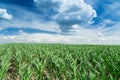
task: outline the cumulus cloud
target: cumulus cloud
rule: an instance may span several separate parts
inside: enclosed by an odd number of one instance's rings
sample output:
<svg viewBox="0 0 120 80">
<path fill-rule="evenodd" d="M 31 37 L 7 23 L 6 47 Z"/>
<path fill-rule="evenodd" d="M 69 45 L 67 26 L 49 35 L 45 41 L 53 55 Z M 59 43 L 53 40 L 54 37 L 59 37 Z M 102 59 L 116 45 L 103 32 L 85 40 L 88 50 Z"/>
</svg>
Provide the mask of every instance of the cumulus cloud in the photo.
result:
<svg viewBox="0 0 120 80">
<path fill-rule="evenodd" d="M 14 12 L 13 15 L 14 17 L 12 21 L 1 21 L 0 26 L 3 28 L 13 27 L 22 28 L 28 28 L 40 29 L 50 31 L 50 30 L 53 31 L 65 33 L 71 31 L 71 30 L 74 25 L 78 25 L 82 27 L 83 27 L 92 23 L 93 22 L 92 19 L 97 16 L 96 12 L 95 11 L 91 6 L 87 4 L 82 0 L 74 0 L 76 1 L 71 0 L 67 1 L 69 0 L 34 0 L 35 5 L 36 5 L 38 10 L 40 11 L 39 14 L 35 13 L 24 8 L 19 6 L 13 5 L 9 7 L 10 10 L 14 10 L 16 11 L 16 15 Z M 6 14 L 7 17 L 6 18 L 4 14 L 4 18 L 9 19 L 13 18 L 12 17 L 12 15 L 6 13 L 8 12 L 4 9 L 0 9 Z M 43 20 L 47 18 L 46 17 L 47 15 L 50 19 L 50 21 L 48 20 L 49 21 Z M 68 3 L 70 4 L 67 4 Z"/>
<path fill-rule="evenodd" d="M 62 5 L 60 6 L 59 13 L 54 17 L 56 21 L 60 26 L 60 29 L 64 32 L 69 31 L 67 30 L 72 29 L 72 26 L 77 24 L 78 25 L 82 26 L 83 28 L 87 23 L 87 25 L 91 23 L 92 23 L 92 19 L 96 17 L 97 16 L 96 11 L 92 8 L 93 7 L 87 4 L 82 0 L 74 0 L 76 1 L 71 0 L 67 1 L 69 0 L 61 0 Z"/>
<path fill-rule="evenodd" d="M 9 20 L 1 20 L 0 25 L 0 29 L 3 28 L 13 27 L 22 28 L 30 28 L 43 30 L 50 31 L 65 33 L 66 34 L 67 32 L 67 35 L 61 34 L 55 34 L 39 33 L 29 34 L 22 31 L 19 31 L 19 35 L 14 35 L 8 36 L 0 35 L 0 43 L 19 42 L 27 42 L 32 43 L 30 42 L 45 43 L 64 43 L 83 44 L 120 44 L 120 40 L 119 35 L 120 37 L 120 32 L 119 21 L 117 22 L 110 19 L 106 19 L 102 20 L 100 24 L 96 25 L 92 25 L 95 28 L 85 28 L 87 27 L 91 27 L 92 22 L 93 23 L 94 23 L 93 18 L 97 17 L 97 14 L 95 10 L 92 6 L 84 2 L 84 0 L 34 0 L 34 2 L 38 10 L 39 10 L 37 14 L 37 11 L 30 11 L 25 8 L 16 6 L 17 5 L 10 6 L 9 9 L 14 10 L 17 12 L 12 16 L 14 16 L 13 20 L 7 21 Z M 107 7 L 109 9 L 117 13 L 114 14 L 118 16 L 119 12 L 118 10 L 117 12 L 117 8 L 119 8 L 119 4 L 116 3 L 115 2 L 113 7 L 112 5 L 111 5 Z M 9 15 L 7 12 L 2 9 L 1 8 L 1 12 L 3 12 L 7 13 Z M 46 16 L 50 17 L 48 18 L 50 19 L 46 20 Z M 104 13 L 103 16 L 107 15 L 107 11 L 105 15 Z M 0 18 L 3 18 L 3 17 L 1 17 L 1 13 L 0 12 Z M 118 6 L 114 7 L 116 4 Z M 5 16 L 4 19 L 8 19 L 9 18 L 5 18 Z M 109 15 L 109 10 L 108 13 Z"/>
<path fill-rule="evenodd" d="M 39 9 L 43 9 L 47 11 L 47 10 L 51 9 L 56 12 L 56 14 L 52 16 L 52 19 L 56 21 L 59 25 L 59 30 L 60 28 L 61 32 L 69 32 L 70 29 L 72 29 L 72 26 L 77 24 L 78 25 L 82 26 L 83 28 L 86 25 L 88 25 L 94 22 L 91 20 L 96 17 L 97 17 L 96 11 L 93 9 L 91 5 L 85 3 L 84 0 L 34 0 L 35 3 L 37 3 L 37 7 L 38 5 Z"/>
<path fill-rule="evenodd" d="M 6 12 L 8 11 L 5 9 L 0 8 L 0 18 L 4 19 L 8 19 L 8 20 L 12 19 L 12 15 Z"/>
</svg>

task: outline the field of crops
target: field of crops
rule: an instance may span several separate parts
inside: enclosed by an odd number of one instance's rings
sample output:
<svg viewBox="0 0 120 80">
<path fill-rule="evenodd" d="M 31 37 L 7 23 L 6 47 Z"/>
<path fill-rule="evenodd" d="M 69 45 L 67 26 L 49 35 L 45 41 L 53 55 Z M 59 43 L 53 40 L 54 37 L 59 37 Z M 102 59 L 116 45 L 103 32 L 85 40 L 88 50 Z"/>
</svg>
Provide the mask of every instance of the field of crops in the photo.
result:
<svg viewBox="0 0 120 80">
<path fill-rule="evenodd" d="M 3 44 L 5 45 L 0 45 L 0 80 L 119 80 L 120 78 L 120 46 L 108 46 L 82 45 L 74 45 L 56 44 Z"/>
</svg>

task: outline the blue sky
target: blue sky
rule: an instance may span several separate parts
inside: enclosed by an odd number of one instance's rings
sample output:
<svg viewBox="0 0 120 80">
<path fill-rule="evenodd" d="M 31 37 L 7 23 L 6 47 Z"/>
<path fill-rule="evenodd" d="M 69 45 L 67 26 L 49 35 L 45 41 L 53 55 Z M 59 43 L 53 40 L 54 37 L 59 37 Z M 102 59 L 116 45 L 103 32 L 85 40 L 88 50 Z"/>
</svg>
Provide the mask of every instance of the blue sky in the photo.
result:
<svg viewBox="0 0 120 80">
<path fill-rule="evenodd" d="M 118 0 L 0 0 L 0 43 L 22 42 L 27 42 L 32 43 L 30 42 L 41 43 L 61 43 L 82 44 L 120 44 L 120 1 Z"/>
</svg>

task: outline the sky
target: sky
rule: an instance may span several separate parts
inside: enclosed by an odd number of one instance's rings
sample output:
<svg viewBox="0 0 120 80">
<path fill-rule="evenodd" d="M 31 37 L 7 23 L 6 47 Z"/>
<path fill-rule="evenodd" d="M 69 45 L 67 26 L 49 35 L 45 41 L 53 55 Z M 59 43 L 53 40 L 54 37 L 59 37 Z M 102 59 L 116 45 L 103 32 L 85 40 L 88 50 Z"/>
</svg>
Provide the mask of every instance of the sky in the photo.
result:
<svg viewBox="0 0 120 80">
<path fill-rule="evenodd" d="M 0 0 L 0 43 L 56 43 L 75 44 L 120 44 L 120 0 Z"/>
</svg>

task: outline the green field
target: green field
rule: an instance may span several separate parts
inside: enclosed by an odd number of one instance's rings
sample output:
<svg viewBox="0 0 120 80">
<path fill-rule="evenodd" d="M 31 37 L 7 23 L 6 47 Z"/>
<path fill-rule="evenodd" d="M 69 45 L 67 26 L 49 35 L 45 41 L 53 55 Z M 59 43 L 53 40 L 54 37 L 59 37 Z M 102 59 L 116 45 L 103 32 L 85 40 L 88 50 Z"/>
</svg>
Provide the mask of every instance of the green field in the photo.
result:
<svg viewBox="0 0 120 80">
<path fill-rule="evenodd" d="M 0 80 L 116 80 L 120 79 L 120 46 L 116 46 L 88 45 L 74 45 L 56 44 L 2 44 L 4 45 L 0 45 Z"/>
</svg>

